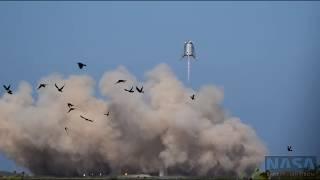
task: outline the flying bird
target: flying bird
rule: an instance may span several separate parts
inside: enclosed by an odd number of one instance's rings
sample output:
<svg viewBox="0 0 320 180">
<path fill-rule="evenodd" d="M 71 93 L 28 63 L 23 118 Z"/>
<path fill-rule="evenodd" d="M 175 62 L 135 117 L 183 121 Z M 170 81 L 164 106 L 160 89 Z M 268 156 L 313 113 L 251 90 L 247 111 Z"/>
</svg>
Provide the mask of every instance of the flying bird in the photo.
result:
<svg viewBox="0 0 320 180">
<path fill-rule="evenodd" d="M 55 86 L 59 92 L 63 92 L 62 91 L 65 85 L 63 85 L 60 89 L 57 85 L 56 83 Z"/>
<path fill-rule="evenodd" d="M 71 107 L 68 112 L 68 113 L 76 109 L 77 108 L 73 108 Z"/>
<path fill-rule="evenodd" d="M 37 89 L 44 88 L 48 85 L 46 84 L 41 83 L 38 87 Z"/>
<path fill-rule="evenodd" d="M 3 86 L 6 91 L 10 91 L 10 85 L 6 86 L 7 85 L 3 85 Z"/>
<path fill-rule="evenodd" d="M 195 99 L 195 95 L 193 93 L 193 95 L 189 97 L 193 100 Z"/>
<path fill-rule="evenodd" d="M 127 81 L 125 80 L 119 79 L 121 80 L 118 80 L 115 84 L 121 83 L 125 83 Z"/>
<path fill-rule="evenodd" d="M 292 146 L 287 146 L 287 150 L 290 152 L 293 151 L 292 148 Z"/>
<path fill-rule="evenodd" d="M 144 93 L 143 88 L 143 86 L 139 89 L 136 85 L 136 90 L 140 93 Z"/>
<path fill-rule="evenodd" d="M 68 129 L 69 128 L 65 127 L 65 130 L 68 135 Z"/>
<path fill-rule="evenodd" d="M 110 114 L 109 110 L 108 113 L 107 113 L 103 115 L 109 116 Z"/>
<path fill-rule="evenodd" d="M 4 89 L 6 90 L 8 94 L 12 94 L 12 91 L 10 89 L 10 85 L 6 86 L 7 85 L 3 85 Z"/>
<path fill-rule="evenodd" d="M 81 115 L 80 116 L 81 118 L 87 121 L 92 122 L 93 122 L 93 120 L 86 118 Z"/>
<path fill-rule="evenodd" d="M 74 106 L 73 104 L 69 103 L 67 103 L 67 106 L 70 108 Z"/>
<path fill-rule="evenodd" d="M 79 69 L 83 69 L 84 66 L 88 66 L 87 65 L 80 62 L 76 63 L 78 64 Z"/>
<path fill-rule="evenodd" d="M 123 89 L 126 91 L 131 93 L 135 92 L 133 90 L 133 85 L 130 90 L 126 89 Z"/>
</svg>

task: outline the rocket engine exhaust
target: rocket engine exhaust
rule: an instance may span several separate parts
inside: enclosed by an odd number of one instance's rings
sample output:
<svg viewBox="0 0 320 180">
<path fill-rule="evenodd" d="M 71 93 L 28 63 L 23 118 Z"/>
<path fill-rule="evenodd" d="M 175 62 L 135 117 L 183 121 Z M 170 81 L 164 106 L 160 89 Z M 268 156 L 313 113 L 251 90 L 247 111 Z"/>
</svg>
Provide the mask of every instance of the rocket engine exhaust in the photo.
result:
<svg viewBox="0 0 320 180">
<path fill-rule="evenodd" d="M 188 65 L 187 69 L 188 67 L 187 72 L 187 80 L 189 84 L 190 80 L 190 67 L 191 69 L 190 64 L 190 59 L 188 58 L 187 62 L 188 60 Z"/>
</svg>

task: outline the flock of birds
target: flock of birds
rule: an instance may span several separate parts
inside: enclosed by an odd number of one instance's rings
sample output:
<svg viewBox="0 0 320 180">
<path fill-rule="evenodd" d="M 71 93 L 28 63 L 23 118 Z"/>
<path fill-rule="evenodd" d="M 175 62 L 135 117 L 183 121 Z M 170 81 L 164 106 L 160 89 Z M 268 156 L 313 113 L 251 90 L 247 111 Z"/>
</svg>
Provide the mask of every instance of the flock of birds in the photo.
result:
<svg viewBox="0 0 320 180">
<path fill-rule="evenodd" d="M 76 106 L 75 106 L 71 103 L 67 103 L 67 105 L 69 109 L 67 113 L 69 113 L 74 110 L 76 110 Z M 8 94 L 13 94 L 12 90 L 9 88 L 11 88 L 10 83 L 8 86 L 4 85 L 3 86 L 5 90 Z M 66 85 L 64 85 L 60 87 L 55 83 L 55 86 L 58 91 L 58 92 L 62 93 L 65 86 Z M 86 64 L 79 62 L 77 64 L 79 69 L 82 69 L 87 66 Z M 94 120 L 88 118 L 81 115 L 80 114 L 80 118 L 84 119 L 84 120 L 92 123 Z M 130 93 L 135 93 L 134 88 L 132 85 L 130 89 L 124 89 L 124 91 L 126 91 Z M 136 89 L 138 93 L 144 93 L 143 86 L 140 88 L 136 86 L 135 89 Z M 45 88 L 48 84 L 42 83 L 40 83 L 37 89 Z M 124 83 L 128 80 L 123 79 L 119 79 L 115 84 Z M 293 151 L 292 148 L 291 144 L 290 146 L 287 146 L 287 151 L 289 152 Z M 195 94 L 193 94 L 189 97 L 193 100 L 195 100 Z M 110 114 L 110 112 L 108 112 L 103 115 L 109 116 Z M 65 130 L 68 135 L 68 127 L 65 127 Z"/>
<path fill-rule="evenodd" d="M 77 109 L 77 107 L 71 103 L 67 103 L 67 107 L 70 109 L 66 112 L 69 113 L 72 111 Z M 12 94 L 13 94 L 12 90 L 9 88 L 11 88 L 10 83 L 8 86 L 4 85 L 3 86 L 6 92 L 11 95 Z M 64 85 L 59 87 L 56 83 L 54 85 L 58 92 L 62 93 L 65 86 L 65 83 Z M 82 115 L 79 117 L 86 121 L 93 123 L 95 121 Z M 41 82 L 37 88 L 37 90 L 39 90 L 48 86 L 48 84 L 42 83 Z M 86 64 L 79 62 L 77 64 L 79 69 L 82 69 L 87 66 Z M 135 88 L 138 93 L 144 93 L 143 85 L 140 89 L 137 85 Z M 130 93 L 134 93 L 135 92 L 133 86 L 132 85 L 130 89 L 125 89 L 123 90 Z M 115 82 L 115 84 L 124 83 L 126 83 L 127 80 L 123 79 L 119 79 L 119 80 Z M 189 97 L 193 100 L 195 100 L 195 94 L 193 94 Z M 65 131 L 68 135 L 69 128 L 67 127 L 65 127 Z M 108 112 L 103 115 L 109 116 L 110 114 L 109 110 Z"/>
</svg>

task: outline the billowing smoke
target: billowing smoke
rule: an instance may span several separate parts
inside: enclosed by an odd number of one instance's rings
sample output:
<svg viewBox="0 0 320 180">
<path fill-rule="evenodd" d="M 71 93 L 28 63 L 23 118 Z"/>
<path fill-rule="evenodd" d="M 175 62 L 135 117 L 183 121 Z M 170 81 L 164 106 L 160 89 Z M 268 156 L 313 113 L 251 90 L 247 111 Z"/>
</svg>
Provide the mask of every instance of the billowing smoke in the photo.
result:
<svg viewBox="0 0 320 180">
<path fill-rule="evenodd" d="M 36 95 L 32 94 L 33 86 L 23 81 L 12 95 L 4 94 L 0 100 L 0 151 L 20 165 L 25 167 L 35 174 L 42 175 L 69 176 L 92 172 L 102 172 L 106 174 L 133 173 L 153 173 L 161 171 L 170 175 L 244 175 L 249 173 L 263 161 L 266 149 L 250 126 L 244 124 L 237 118 L 226 114 L 221 106 L 223 95 L 221 90 L 213 86 L 203 86 L 197 92 L 184 86 L 175 76 L 167 65 L 161 64 L 146 74 L 145 82 L 140 82 L 123 67 L 104 74 L 99 84 L 100 91 L 103 98 L 94 97 L 96 84 L 92 78 L 86 75 L 73 75 L 66 78 L 56 74 L 44 78 L 39 81 L 50 85 L 37 91 Z M 124 91 L 124 89 L 143 85 L 145 93 L 131 93 Z M 55 82 L 59 86 L 66 84 L 61 94 L 54 86 Z M 76 109 L 67 114 L 69 102 L 75 105 Z M 119 79 L 127 79 L 125 83 L 114 84 Z M 95 121 L 93 122 L 85 121 L 80 115 Z M 194 92 L 195 100 L 189 98 Z M 109 116 L 103 115 L 109 111 Z"/>
</svg>

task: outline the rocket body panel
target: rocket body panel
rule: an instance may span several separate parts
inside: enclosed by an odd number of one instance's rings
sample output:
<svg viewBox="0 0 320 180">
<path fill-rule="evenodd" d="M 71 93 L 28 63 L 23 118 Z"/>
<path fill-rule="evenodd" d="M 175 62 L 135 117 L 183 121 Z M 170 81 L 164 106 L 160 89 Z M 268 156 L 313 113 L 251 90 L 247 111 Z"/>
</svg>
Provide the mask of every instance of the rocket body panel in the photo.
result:
<svg viewBox="0 0 320 180">
<path fill-rule="evenodd" d="M 186 46 L 185 54 L 188 56 L 192 56 L 193 54 L 193 45 L 189 43 L 187 43 Z"/>
</svg>

